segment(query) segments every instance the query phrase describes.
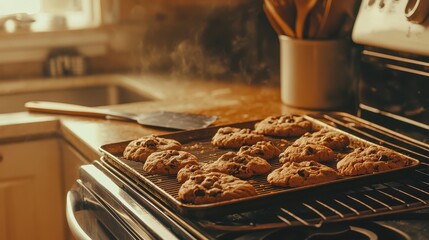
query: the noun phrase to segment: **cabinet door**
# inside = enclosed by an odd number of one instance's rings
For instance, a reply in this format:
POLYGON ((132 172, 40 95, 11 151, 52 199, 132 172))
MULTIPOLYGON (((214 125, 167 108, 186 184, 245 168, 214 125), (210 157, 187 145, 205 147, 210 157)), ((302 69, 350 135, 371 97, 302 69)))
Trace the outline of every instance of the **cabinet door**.
POLYGON ((44 140, 31 141, 7 144, 0 145, 0 153, 1 157, 0 166, 0 240, 29 239, 39 239, 43 240, 58 239, 64 239, 64 228, 65 224, 64 209, 64 204, 61 197, 62 184, 61 177, 59 140, 55 139, 42 139, 44 140))

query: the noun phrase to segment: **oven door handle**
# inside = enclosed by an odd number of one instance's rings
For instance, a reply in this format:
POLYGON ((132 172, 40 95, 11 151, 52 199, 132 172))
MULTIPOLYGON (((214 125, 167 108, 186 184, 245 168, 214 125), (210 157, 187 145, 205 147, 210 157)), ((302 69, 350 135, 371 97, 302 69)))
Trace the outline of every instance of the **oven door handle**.
POLYGON ((67 194, 66 209, 66 214, 67 220, 70 230, 75 237, 76 239, 83 240, 91 240, 91 239, 87 234, 81 227, 78 222, 75 216, 75 214, 78 210, 78 205, 81 203, 77 200, 79 199, 78 194, 79 193, 74 190, 70 190, 67 194))

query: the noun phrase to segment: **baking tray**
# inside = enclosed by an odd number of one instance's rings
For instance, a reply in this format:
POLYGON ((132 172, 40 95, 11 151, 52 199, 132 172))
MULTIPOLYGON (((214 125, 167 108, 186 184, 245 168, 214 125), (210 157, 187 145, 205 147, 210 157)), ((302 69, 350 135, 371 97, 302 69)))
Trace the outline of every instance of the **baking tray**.
MULTIPOLYGON (((272 186, 266 180, 267 174, 253 177, 248 180, 256 189, 257 195, 249 197, 207 204, 193 204, 183 203, 178 200, 178 191, 181 185, 176 179, 176 176, 150 175, 143 171, 143 163, 127 160, 122 157, 123 152, 130 141, 125 141, 116 143, 107 144, 100 147, 100 150, 105 157, 106 161, 118 169, 132 179, 141 187, 151 193, 161 201, 183 214, 199 218, 204 217, 237 212, 273 206, 273 204, 282 203, 292 200, 320 194, 326 194, 326 191, 338 190, 341 188, 384 181, 402 176, 416 167, 420 163, 417 159, 398 153, 412 161, 412 165, 399 169, 395 169, 378 173, 355 176, 345 177, 329 182, 300 187, 288 188, 272 186)), ((202 129, 178 132, 159 136, 165 138, 174 139, 182 143, 183 147, 182 150, 187 151, 197 156, 201 162, 214 161, 223 154, 229 151, 235 151, 230 149, 219 149, 211 144, 211 139, 219 128, 227 126, 254 129, 254 124, 259 121, 251 121, 247 122, 226 125, 202 129)), ((303 116, 315 125, 327 128, 347 135, 350 139, 350 147, 342 151, 334 151, 338 159, 350 152, 356 147, 374 145, 375 144, 340 130, 309 116, 303 116)), ((268 138, 283 150, 294 142, 298 138, 268 138)), ((277 158, 269 161, 273 170, 281 166, 277 158)), ((336 162, 329 163, 322 163, 335 168, 336 162)))

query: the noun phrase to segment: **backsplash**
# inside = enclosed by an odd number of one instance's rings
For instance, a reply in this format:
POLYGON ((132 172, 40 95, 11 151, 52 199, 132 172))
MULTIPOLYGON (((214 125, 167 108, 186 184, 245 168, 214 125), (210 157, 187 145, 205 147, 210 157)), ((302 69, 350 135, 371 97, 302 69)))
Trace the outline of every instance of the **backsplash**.
MULTIPOLYGON (((1 40, 12 42, 19 41, 25 43, 26 55, 8 54, 15 60, 9 59, 3 54, 3 60, 0 64, 0 80, 41 78, 58 76, 46 70, 47 63, 51 62, 49 58, 52 52, 63 52, 71 49, 84 59, 84 74, 127 73, 158 73, 169 74, 178 78, 187 77, 206 79, 231 79, 253 83, 268 82, 279 83, 279 42, 262 9, 262 0, 159 0, 155 1, 139 0, 101 0, 102 17, 111 19, 98 28, 79 31, 67 31, 48 33, 24 33, 0 35, 1 40), (87 45, 74 45, 74 42, 81 42, 84 36, 89 39, 87 45), (29 43, 42 41, 46 46, 43 48, 37 44, 29 43), (94 44, 93 38, 103 40, 94 44), (20 61, 19 56, 23 57, 20 61)), ((21 53, 21 49, 15 48, 14 52, 21 53)))
POLYGON ((249 0, 233 1, 180 1, 176 3, 165 1, 145 1, 130 8, 128 17, 123 19, 123 24, 132 23, 134 30, 138 33, 133 40, 135 45, 133 52, 138 62, 134 67, 135 71, 149 71, 166 72, 180 76, 191 76, 205 78, 217 78, 238 79, 249 82, 278 81, 279 63, 279 51, 277 35, 269 24, 262 9, 262 1, 249 0))

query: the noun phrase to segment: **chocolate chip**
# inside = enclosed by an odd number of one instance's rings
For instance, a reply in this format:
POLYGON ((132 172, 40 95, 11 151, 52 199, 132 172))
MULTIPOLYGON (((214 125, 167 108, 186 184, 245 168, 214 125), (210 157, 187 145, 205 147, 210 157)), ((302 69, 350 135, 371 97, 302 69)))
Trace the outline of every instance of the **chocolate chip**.
POLYGON ((250 148, 250 146, 243 146, 242 149, 242 151, 249 150, 250 148))
POLYGON ((313 161, 311 161, 307 163, 306 166, 317 166, 317 163, 313 161))
POLYGON ((205 195, 205 192, 203 191, 204 190, 198 189, 194 191, 194 195, 198 197, 199 195, 201 197, 205 195))
POLYGON ((302 177, 305 177, 306 175, 306 171, 303 169, 301 169, 297 171, 298 175, 302 177))
POLYGON ((156 141, 152 140, 147 140, 144 145, 147 147, 151 148, 156 147, 157 143, 156 141))
POLYGON ((379 161, 388 161, 389 159, 389 157, 385 155, 381 155, 379 158, 379 161))
POLYGON ((304 150, 305 155, 310 155, 314 153, 315 151, 312 147, 308 146, 306 146, 304 150))

